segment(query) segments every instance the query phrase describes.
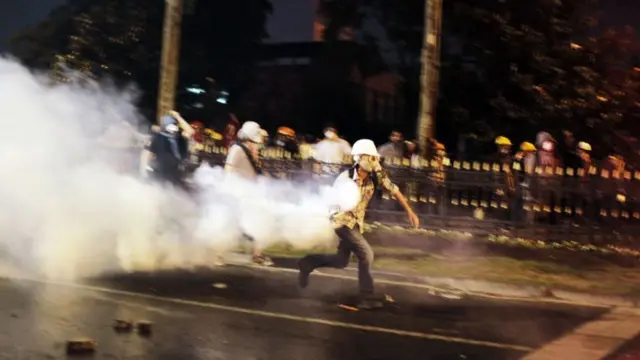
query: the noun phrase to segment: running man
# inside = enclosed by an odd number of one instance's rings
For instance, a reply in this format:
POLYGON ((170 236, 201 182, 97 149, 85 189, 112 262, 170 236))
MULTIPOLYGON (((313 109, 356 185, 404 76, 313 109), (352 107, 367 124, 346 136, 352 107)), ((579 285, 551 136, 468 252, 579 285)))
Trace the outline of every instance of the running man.
POLYGON ((380 155, 372 140, 362 139, 355 143, 351 152, 355 164, 353 168, 340 174, 337 180, 352 179, 358 186, 360 193, 360 200, 354 209, 346 211, 342 210, 334 214, 331 219, 340 241, 336 255, 317 254, 309 255, 299 260, 299 285, 302 289, 307 287, 310 273, 320 267, 344 268, 348 265, 351 254, 355 254, 358 260, 358 271, 360 294, 359 308, 368 309, 380 307, 384 304, 374 293, 374 284, 371 272, 374 255, 372 248, 362 235, 366 210, 376 188, 381 187, 395 197, 407 212, 411 224, 417 228, 419 224, 419 219, 410 206, 406 198, 392 182, 380 164, 380 155))

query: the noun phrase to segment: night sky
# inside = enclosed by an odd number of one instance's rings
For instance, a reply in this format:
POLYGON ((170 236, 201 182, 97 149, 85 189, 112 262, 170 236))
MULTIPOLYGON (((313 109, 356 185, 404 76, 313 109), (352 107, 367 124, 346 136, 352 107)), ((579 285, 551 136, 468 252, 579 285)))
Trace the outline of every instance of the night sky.
MULTIPOLYGON (((9 40, 12 34, 20 29, 36 23, 46 17, 51 10, 65 2, 65 0, 18 0, 6 1, 2 0, 0 4, 0 13, 2 17, 0 24, 0 52, 7 52, 9 40)), ((275 11, 271 22, 268 26, 272 36, 267 42, 305 41, 308 37, 308 21, 312 21, 313 15, 308 6, 301 6, 306 0, 273 0, 275 11)), ((628 24, 633 25, 640 29, 640 0, 607 0, 601 2, 605 4, 605 15, 602 20, 603 25, 611 25, 628 24)))
POLYGON ((66 0, 0 0, 0 14, 2 14, 0 24, 0 52, 4 52, 8 50, 9 39, 13 33, 25 27, 35 24, 40 21, 48 15, 50 11, 66 2, 66 0))

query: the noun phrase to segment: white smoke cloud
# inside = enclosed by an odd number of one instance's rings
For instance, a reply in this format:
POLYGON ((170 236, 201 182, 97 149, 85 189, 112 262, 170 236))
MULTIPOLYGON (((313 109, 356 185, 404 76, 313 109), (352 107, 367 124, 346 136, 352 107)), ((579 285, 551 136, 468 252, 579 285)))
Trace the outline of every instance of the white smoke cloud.
POLYGON ((342 185, 319 193, 311 191, 309 186, 269 179, 251 183, 226 176, 220 168, 201 167, 194 176, 193 183, 199 190, 196 195, 189 196, 179 191, 144 182, 128 173, 117 170, 123 158, 101 148, 97 140, 106 127, 126 121, 136 124, 140 119, 133 101, 135 93, 106 86, 67 84, 52 86, 45 77, 36 76, 14 61, 0 58, 0 167, 2 171, 0 182, 0 269, 17 269, 24 274, 70 279, 93 276, 104 272, 146 270, 211 264, 216 256, 234 250, 245 234, 250 235, 261 248, 277 242, 285 242, 302 249, 335 241, 333 230, 328 218, 329 207, 338 205, 345 209, 354 207, 357 193, 356 185, 342 185))

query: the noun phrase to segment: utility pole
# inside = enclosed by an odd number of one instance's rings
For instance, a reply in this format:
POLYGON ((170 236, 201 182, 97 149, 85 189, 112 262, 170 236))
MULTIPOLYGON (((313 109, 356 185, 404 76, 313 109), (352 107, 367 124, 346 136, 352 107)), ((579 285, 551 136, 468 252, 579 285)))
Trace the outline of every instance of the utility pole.
POLYGON ((420 96, 420 106, 417 130, 420 147, 424 155, 429 156, 426 152, 427 150, 427 140, 434 137, 435 113, 437 103, 439 82, 440 56, 441 27, 442 9, 442 0, 425 0, 425 11, 424 15, 425 21, 421 59, 420 96))
POLYGON ((160 77, 157 115, 159 120, 169 111, 175 109, 176 88, 178 84, 180 44, 182 15, 183 11, 183 0, 165 0, 165 12, 163 28, 162 56, 161 61, 160 77))

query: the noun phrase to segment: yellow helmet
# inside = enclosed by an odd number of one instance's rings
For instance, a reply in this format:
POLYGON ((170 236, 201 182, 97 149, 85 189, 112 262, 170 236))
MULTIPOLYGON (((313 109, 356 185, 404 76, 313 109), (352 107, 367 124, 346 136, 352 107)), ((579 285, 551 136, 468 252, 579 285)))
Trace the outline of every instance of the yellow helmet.
POLYGON ((222 140, 223 138, 222 134, 219 133, 211 129, 207 128, 204 130, 205 134, 206 134, 214 140, 222 140))
POLYGON ((498 136, 495 140, 495 144, 501 146, 510 146, 512 145, 511 141, 507 138, 503 136, 498 136))
POLYGON ((590 144, 586 142, 582 142, 582 141, 578 143, 578 149, 588 152, 592 151, 592 148, 590 144))
POLYGON ((535 145, 529 142, 523 142, 522 144, 521 142, 520 149, 522 151, 529 152, 536 151, 536 149, 535 145))

